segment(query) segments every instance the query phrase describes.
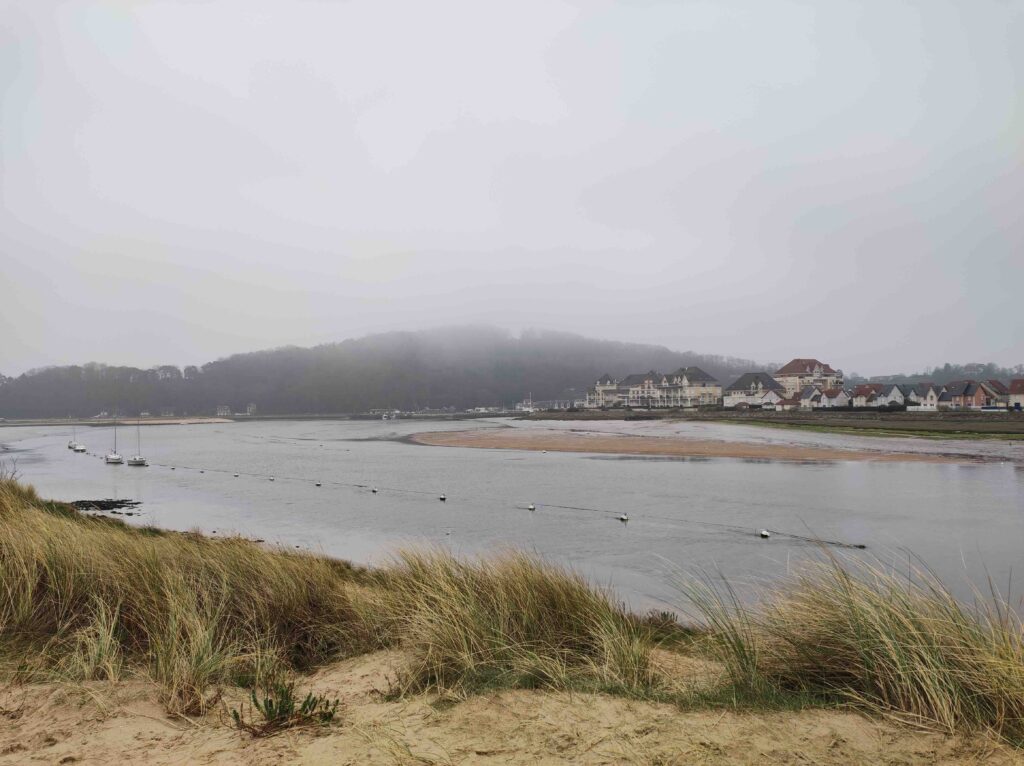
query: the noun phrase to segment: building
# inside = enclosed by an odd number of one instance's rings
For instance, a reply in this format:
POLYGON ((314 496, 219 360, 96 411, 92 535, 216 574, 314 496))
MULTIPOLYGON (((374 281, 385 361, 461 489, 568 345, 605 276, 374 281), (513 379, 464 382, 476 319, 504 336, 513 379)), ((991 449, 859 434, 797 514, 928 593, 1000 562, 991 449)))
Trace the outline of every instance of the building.
POLYGON ((876 383, 870 383, 866 384, 859 384, 853 389, 852 396, 853 406, 861 408, 868 407, 879 407, 878 397, 885 388, 884 384, 876 383))
POLYGON ((770 391, 776 392, 778 396, 771 399, 773 403, 785 397, 786 391, 784 386, 767 373, 763 372, 750 372, 742 375, 724 390, 723 403, 725 407, 748 406, 756 406, 764 404, 762 400, 765 394, 770 391))
POLYGON ((834 388, 821 391, 820 408, 845 408, 851 406, 852 398, 849 392, 841 388, 834 388))
POLYGON ((953 409, 979 409, 987 404, 987 396, 981 385, 975 381, 970 380, 951 383, 946 387, 946 391, 940 396, 939 403, 940 408, 953 409))
POLYGON ((1009 400, 1009 388, 999 380, 989 379, 980 384, 986 392, 989 406, 1008 406, 1009 400))
POLYGON ((216 409, 216 417, 230 417, 232 414, 232 410, 230 406, 226 405, 219 405, 216 409))
POLYGON ((691 366, 666 374, 651 370, 645 373, 634 374, 617 381, 607 375, 601 377, 580 402, 587 407, 601 407, 624 406, 639 408, 677 408, 719 404, 722 394, 721 386, 717 380, 699 368, 691 366))
POLYGON ((834 369, 829 365, 816 359, 808 359, 798 358, 792 360, 777 371, 774 375, 774 379, 784 386, 788 397, 804 391, 807 386, 816 386, 823 390, 828 389, 843 388, 843 377, 841 372, 834 369))
POLYGON ((802 409, 817 409, 821 407, 822 390, 818 386, 808 385, 799 393, 799 404, 802 409))
POLYGON ((591 408, 595 408, 610 407, 622 404, 622 398, 619 389, 619 381, 613 378, 606 373, 597 380, 594 387, 587 392, 585 406, 591 408))
POLYGON ((1024 409, 1024 379, 1013 379, 1008 388, 1008 403, 1010 408, 1019 411, 1024 409))

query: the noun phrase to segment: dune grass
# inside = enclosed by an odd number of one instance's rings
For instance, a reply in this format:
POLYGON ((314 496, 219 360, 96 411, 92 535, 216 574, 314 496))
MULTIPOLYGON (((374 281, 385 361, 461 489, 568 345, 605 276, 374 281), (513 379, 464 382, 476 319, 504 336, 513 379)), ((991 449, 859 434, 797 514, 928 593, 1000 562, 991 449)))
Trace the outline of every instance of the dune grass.
POLYGON ((195 534, 132 527, 114 519, 84 516, 65 504, 42 502, 31 489, 9 480, 0 482, 0 664, 20 676, 115 680, 135 673, 159 682, 168 711, 184 714, 202 713, 224 685, 270 688, 291 674, 348 655, 400 643, 411 659, 400 679, 401 689, 432 689, 461 694, 486 686, 588 684, 595 687, 629 687, 645 683, 649 647, 644 629, 605 593, 592 589, 583 579, 529 556, 512 553, 486 560, 460 561, 443 552, 404 553, 389 567, 367 572, 325 557, 269 548, 238 538, 214 539, 195 534))
POLYGON ((828 557, 807 566, 787 580, 775 585, 753 605, 741 601, 730 587, 694 579, 680 585, 706 626, 706 647, 725 665, 732 687, 745 699, 769 698, 788 693, 806 696, 824 703, 851 705, 914 725, 950 732, 985 729, 1019 745, 1024 741, 1024 634, 1018 613, 995 591, 967 606, 959 601, 925 568, 904 576, 860 561, 828 557))
POLYGON ((771 588, 755 605, 741 600, 727 585, 690 579, 680 584, 702 623, 687 633, 668 614, 642 619, 576 574, 520 552, 463 560, 441 551, 404 551, 390 565, 367 571, 325 557, 265 547, 240 538, 222 539, 129 526, 120 521, 83 515, 69 506, 41 501, 30 488, 0 478, 0 673, 8 678, 102 680, 146 677, 158 683, 168 712, 187 715, 204 712, 227 686, 269 690, 294 681, 293 675, 336 659, 388 646, 401 646, 405 660, 395 688, 397 694, 431 691, 458 698, 485 689, 515 687, 593 690, 690 705, 731 706, 750 710, 843 705, 950 732, 989 729, 1015 744, 1024 742, 1024 635, 1018 613, 996 594, 965 606, 924 570, 909 578, 851 560, 826 558, 771 588), (651 652, 657 646, 710 653, 723 667, 723 680, 695 689, 652 669, 651 652))

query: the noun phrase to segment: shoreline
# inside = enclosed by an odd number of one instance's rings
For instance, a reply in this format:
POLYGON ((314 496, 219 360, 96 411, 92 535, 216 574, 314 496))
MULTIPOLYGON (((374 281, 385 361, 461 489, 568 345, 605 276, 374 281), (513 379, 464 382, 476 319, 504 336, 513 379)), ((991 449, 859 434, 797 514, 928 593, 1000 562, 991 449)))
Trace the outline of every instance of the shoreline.
POLYGON ((422 432, 405 437, 409 443, 428 446, 587 453, 695 458, 721 458, 799 462, 822 462, 845 461, 868 462, 958 463, 975 463, 984 461, 964 457, 938 454, 890 452, 722 441, 676 437, 658 437, 596 433, 541 431, 508 428, 464 431, 422 432))

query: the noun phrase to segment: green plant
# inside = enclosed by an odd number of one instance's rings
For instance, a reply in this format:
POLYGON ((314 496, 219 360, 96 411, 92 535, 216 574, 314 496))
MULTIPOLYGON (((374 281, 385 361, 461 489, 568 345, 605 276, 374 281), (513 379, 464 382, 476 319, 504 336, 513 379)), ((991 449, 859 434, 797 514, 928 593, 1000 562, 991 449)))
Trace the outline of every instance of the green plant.
POLYGON ((237 728, 247 732, 255 737, 265 737, 292 728, 310 726, 327 726, 333 722, 340 703, 338 699, 331 701, 324 695, 315 695, 311 690, 300 703, 295 695, 295 683, 278 683, 271 689, 266 691, 261 700, 254 688, 250 695, 252 709, 247 717, 245 709, 232 709, 231 714, 237 728), (263 720, 257 722, 253 721, 254 713, 258 713, 263 720))

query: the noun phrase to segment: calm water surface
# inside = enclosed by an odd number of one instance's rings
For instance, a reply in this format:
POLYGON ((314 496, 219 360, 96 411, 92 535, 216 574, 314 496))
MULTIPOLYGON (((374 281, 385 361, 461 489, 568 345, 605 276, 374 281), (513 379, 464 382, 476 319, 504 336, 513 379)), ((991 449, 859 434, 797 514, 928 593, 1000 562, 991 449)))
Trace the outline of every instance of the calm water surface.
MULTIPOLYGON (((288 421, 142 427, 142 446, 152 465, 144 469, 105 465, 99 457, 112 445, 110 428, 79 428, 78 435, 93 455, 77 455, 66 449, 70 429, 50 427, 0 429, 1 458, 17 457, 19 473, 45 496, 63 500, 120 497, 140 500, 143 515, 127 521, 220 534, 234 532, 366 563, 383 561, 400 546, 430 544, 467 554, 509 547, 525 548, 581 570, 597 582, 613 586, 637 609, 679 603, 669 582, 672 570, 720 572, 747 586, 771 580, 818 549, 810 543, 778 534, 765 541, 756 534, 761 528, 868 545, 866 554, 905 569, 908 549, 926 561, 961 595, 969 595, 968 579, 983 584, 989 575, 1004 588, 1024 557, 1024 446, 998 442, 948 442, 803 433, 734 425, 647 423, 543 423, 549 427, 883 449, 932 450, 946 453, 984 454, 1002 461, 979 464, 822 463, 810 464, 729 459, 676 459, 431 447, 398 442, 404 435, 429 430, 525 426, 505 421, 401 421, 288 421), (614 518, 628 512, 628 525, 614 518)), ((121 453, 132 454, 134 428, 119 429, 121 453)))

